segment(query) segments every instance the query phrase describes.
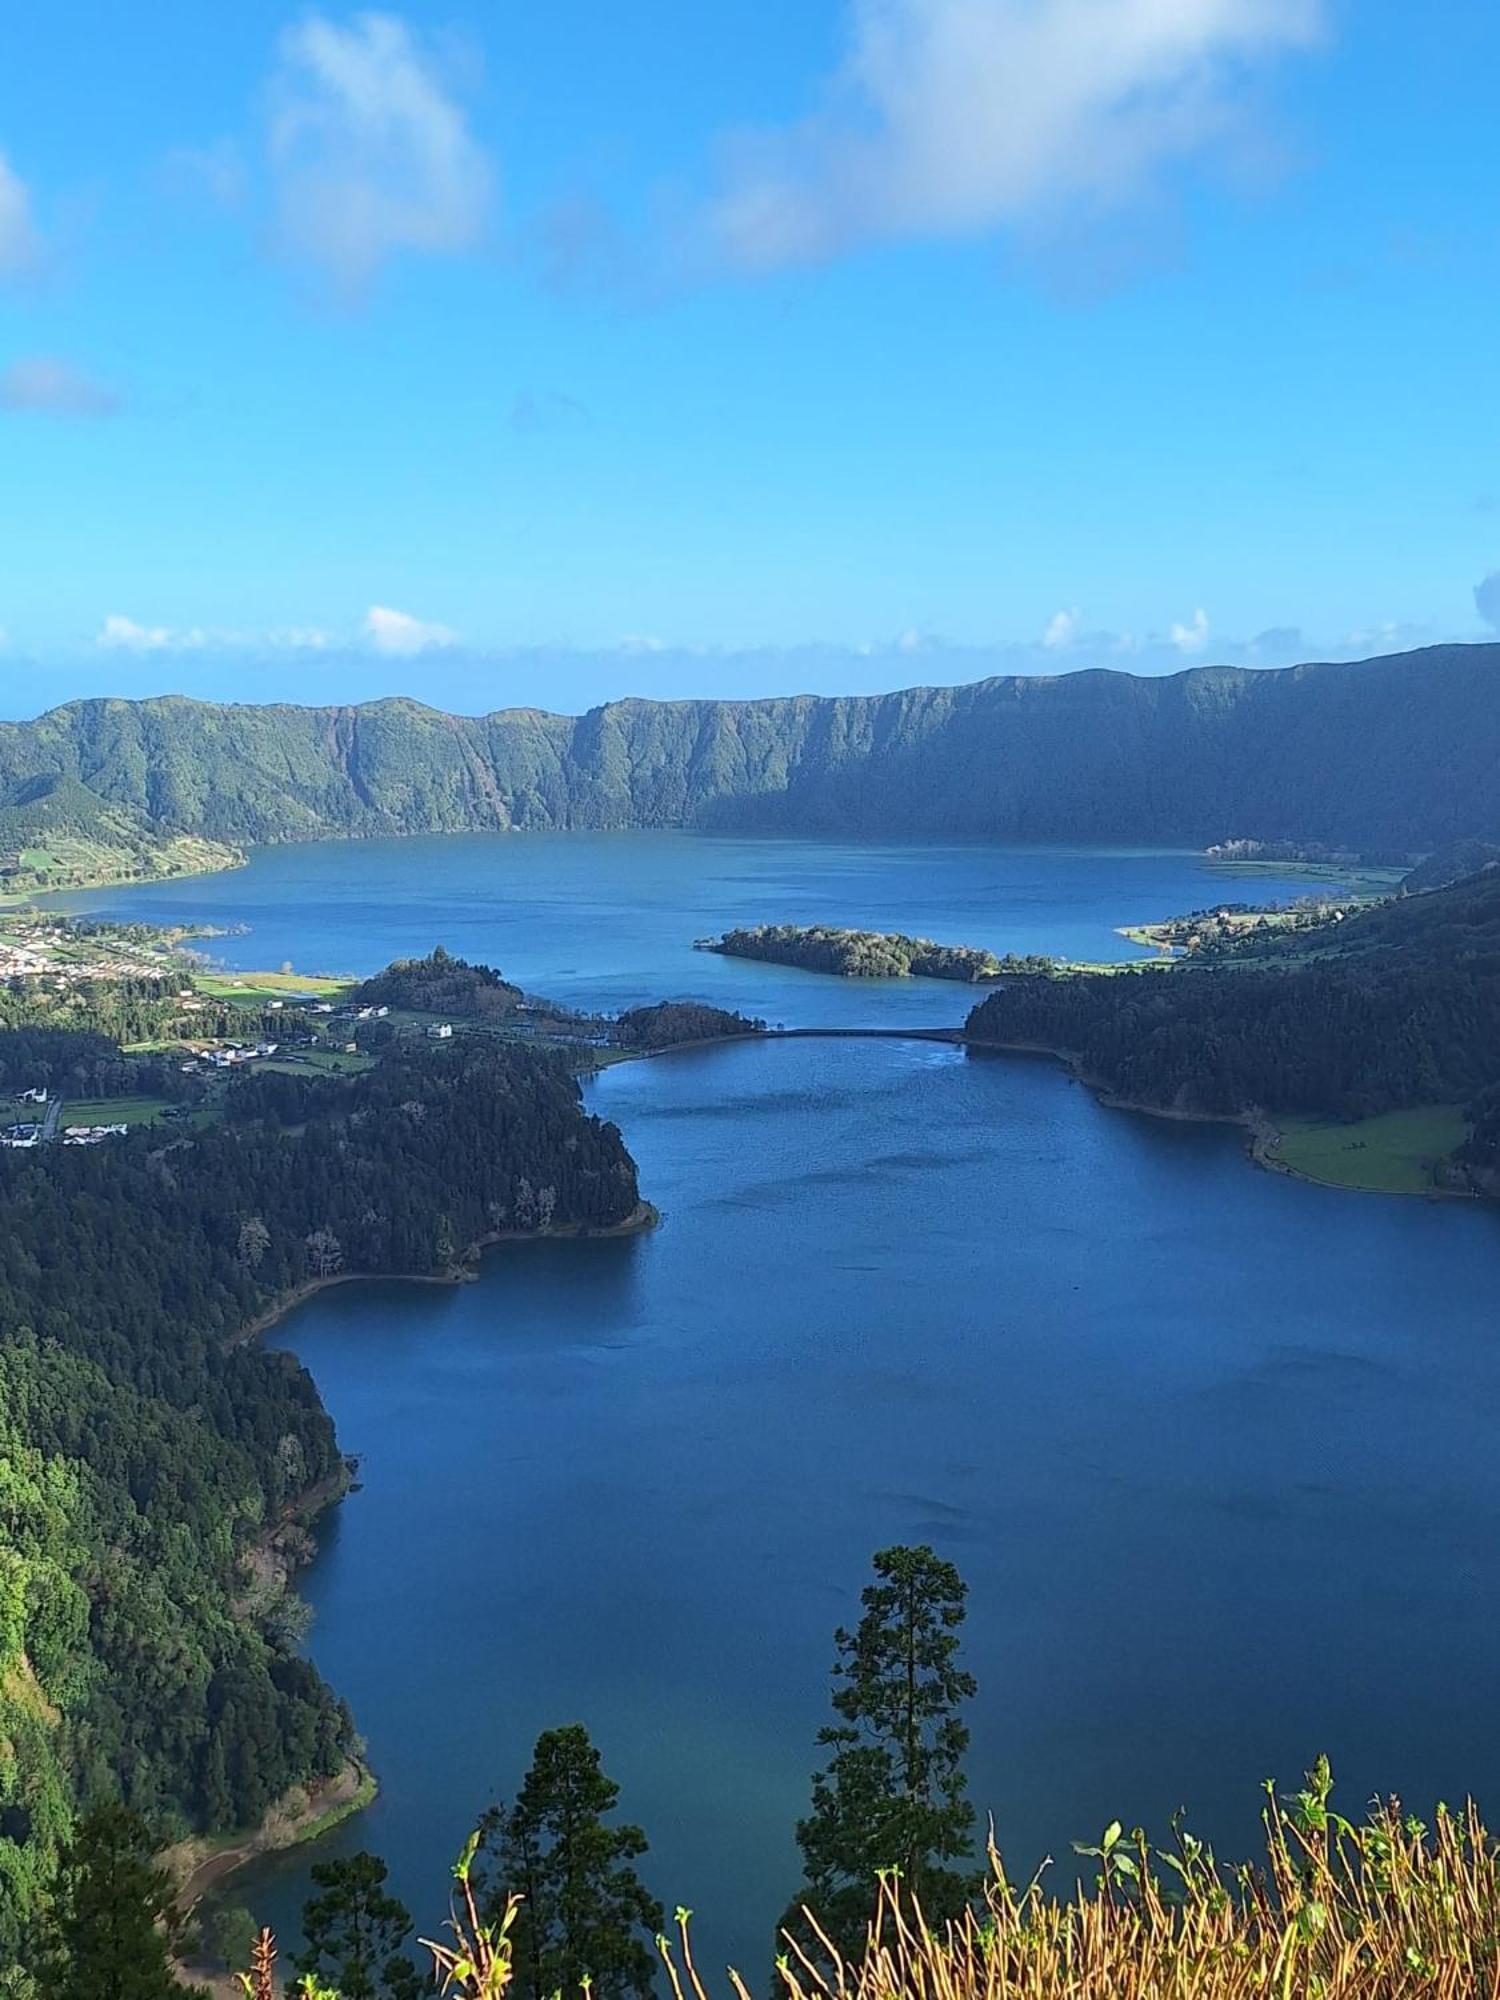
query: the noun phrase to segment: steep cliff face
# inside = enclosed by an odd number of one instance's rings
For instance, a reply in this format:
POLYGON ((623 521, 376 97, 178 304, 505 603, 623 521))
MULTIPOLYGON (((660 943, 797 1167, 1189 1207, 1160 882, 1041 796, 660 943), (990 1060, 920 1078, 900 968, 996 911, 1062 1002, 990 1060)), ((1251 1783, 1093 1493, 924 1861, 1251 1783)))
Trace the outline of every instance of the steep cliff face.
POLYGON ((518 709, 476 718, 448 716, 406 699, 335 708, 217 705, 172 698, 71 703, 32 722, 0 726, 0 790, 55 773, 162 825, 233 842, 517 827, 608 828, 683 826, 770 831, 1197 844, 1238 836, 1418 850, 1500 830, 1500 646, 1471 646, 1264 673, 1209 667, 1158 680, 1102 671, 835 699, 609 704, 577 719, 518 709))

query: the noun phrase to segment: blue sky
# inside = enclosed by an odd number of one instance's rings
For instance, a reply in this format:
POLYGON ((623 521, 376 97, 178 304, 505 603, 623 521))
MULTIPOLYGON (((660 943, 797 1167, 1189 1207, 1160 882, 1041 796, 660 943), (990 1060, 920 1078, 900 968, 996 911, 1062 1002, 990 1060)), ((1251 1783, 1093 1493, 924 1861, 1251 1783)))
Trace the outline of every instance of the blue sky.
POLYGON ((0 712, 100 691, 325 700, 406 691, 461 707, 583 705, 615 695, 833 690, 1106 664, 1157 672, 1219 658, 1261 664, 1487 634, 1500 615, 1499 389, 1494 361, 1500 261, 1494 102, 1500 11, 1482 0, 932 0, 557 0, 364 12, 158 0, 149 11, 59 0, 13 22, 0 110, 0 712))

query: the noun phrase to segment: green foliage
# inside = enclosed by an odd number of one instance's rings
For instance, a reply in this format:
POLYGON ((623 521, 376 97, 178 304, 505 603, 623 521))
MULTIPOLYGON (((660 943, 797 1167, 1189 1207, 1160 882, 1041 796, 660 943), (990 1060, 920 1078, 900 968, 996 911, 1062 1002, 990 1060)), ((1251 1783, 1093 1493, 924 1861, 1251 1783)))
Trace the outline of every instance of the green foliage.
POLYGON ((656 1961, 650 1942, 664 1924, 664 1911, 643 1886, 632 1864, 647 1851, 647 1840, 636 1825, 604 1823, 618 1801, 619 1787, 603 1773, 599 1753, 580 1724, 544 1732, 537 1742, 533 1762, 513 1805, 494 1808, 481 1825, 482 1847, 488 1863, 479 1895, 487 1924, 500 1924, 512 1898, 521 1897, 510 1932, 516 1981, 530 2000, 543 2000, 554 1992, 576 1993, 584 1983, 599 2000, 646 1999, 652 1993, 656 1961))
POLYGON ((852 978, 899 978, 915 975, 974 984, 1025 970, 1050 974, 1053 962, 1040 958, 999 958, 987 951, 971 947, 938 945, 925 938, 822 926, 768 925, 727 932, 713 949, 725 955, 759 959, 852 978))
POLYGON ((453 957, 440 945, 425 958, 397 960, 380 973, 356 986, 348 996, 349 1003, 360 1006, 385 1006, 402 1011, 449 1014, 459 1018, 494 1022, 510 1017, 523 996, 521 989, 504 980, 495 968, 453 957))
POLYGON ((131 805, 108 801, 75 777, 44 771, 0 791, 0 887, 11 891, 56 890, 79 884, 145 880, 236 865, 242 857, 236 849, 197 838, 158 823, 148 812, 131 805))
POLYGON ((955 1567, 924 1546, 887 1548, 874 1556, 875 1581, 862 1592, 863 1614, 855 1631, 837 1631, 833 1705, 840 1721, 820 1731, 818 1742, 834 1754, 813 1782, 812 1810, 796 1829, 808 1884, 783 1923, 807 1950, 820 1951, 799 1912, 806 1904, 837 1951, 856 1958, 875 1906, 877 1883, 883 1873, 895 1869, 934 1924, 959 1916, 975 1895, 978 1877, 964 1865, 972 1857, 974 1820, 961 1763, 970 1738, 959 1711, 976 1686, 957 1659, 966 1588, 955 1567))
POLYGON ((311 1491, 335 1488, 342 1468, 332 1428, 307 1374, 291 1357, 242 1341, 244 1330, 307 1282, 341 1273, 445 1273, 489 1234, 556 1223, 611 1225, 637 1203, 636 1173, 615 1128, 583 1115, 577 1083, 560 1057, 484 1042, 398 1056, 350 1080, 309 1073, 236 1078, 223 1124, 162 1139, 145 1129, 107 1148, 0 1154, 0 1778, 0 1966, 17 1951, 76 1807, 120 1796, 165 1835, 251 1825, 290 1784, 335 1773, 348 1755, 350 1719, 297 1649, 299 1627, 277 1599, 245 1591, 245 1545, 311 1491))
POLYGON ((1428 856, 1405 876, 1401 886, 1407 894, 1420 893, 1445 886, 1473 875, 1486 868, 1500 865, 1500 841, 1470 838, 1455 842, 1428 856))
POLYGON ((410 1915, 403 1903, 386 1892, 387 1868, 381 1859, 365 1852, 313 1866, 311 1875, 320 1892, 303 1907, 304 1949, 296 1964, 300 1977, 292 1990, 295 2000, 307 2000, 327 1980, 342 2000, 414 2000, 429 1987, 404 1949, 413 1934, 410 1915))
POLYGON ((696 1002, 667 1002, 626 1010, 615 1023, 617 1038, 626 1044, 643 1048, 665 1048, 679 1045, 763 1033, 766 1023, 731 1011, 696 1002))
POLYGON ((1099 672, 830 699, 611 704, 574 719, 522 709, 475 718, 444 715, 406 699, 324 709, 157 700, 74 702, 30 722, 0 725, 0 794, 39 778, 82 781, 97 800, 145 816, 152 826, 238 843, 360 835, 499 829, 673 827, 883 836, 923 834, 1023 841, 1142 842, 1200 847, 1231 834, 1364 850, 1422 851, 1495 828, 1494 772, 1500 764, 1500 708, 1494 700, 1497 648, 1479 645, 1270 673, 1211 666, 1163 678, 1099 672))
POLYGON ((118 1805, 104 1805, 83 1817, 61 1863, 44 1951, 48 2000, 186 2000, 172 1968, 169 1955, 181 1931, 169 1878, 153 1864, 151 1842, 144 1821, 118 1805))
POLYGON ((973 1040, 1051 1047, 1074 1055, 1087 1075, 1123 1098, 1159 1107, 1228 1115, 1253 1107, 1355 1120, 1406 1107, 1467 1102, 1500 1082, 1500 871, 1490 871, 1451 887, 1395 900, 1305 934, 1258 933, 1230 957, 1139 972, 1018 981, 984 1000, 970 1015, 966 1030, 973 1040))
POLYGON ((213 1963, 232 1969, 242 1968, 250 1962, 257 1933, 254 1917, 247 1907, 233 1903, 217 1903, 199 1918, 200 1951, 213 1963))

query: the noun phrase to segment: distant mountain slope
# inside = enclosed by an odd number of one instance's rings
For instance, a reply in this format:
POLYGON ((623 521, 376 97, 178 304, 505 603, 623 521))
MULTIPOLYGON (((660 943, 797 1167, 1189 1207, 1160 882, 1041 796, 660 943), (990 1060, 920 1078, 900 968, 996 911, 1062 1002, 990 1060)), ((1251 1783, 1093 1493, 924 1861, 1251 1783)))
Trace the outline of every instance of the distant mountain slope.
POLYGON ((243 858, 236 849, 159 823, 131 804, 105 799, 69 775, 47 771, 0 790, 0 891, 65 888, 77 884, 140 880, 234 866, 243 858))
POLYGON ((38 775, 65 777, 161 826, 232 842, 496 828, 670 827, 1199 845, 1232 837, 1317 841, 1368 848, 1423 849, 1500 830, 1500 646, 1450 646, 1352 664, 1309 665, 1271 673, 1208 667, 1161 679, 1094 670, 1057 678, 1011 678, 867 697, 664 703, 622 700, 575 719, 519 709, 476 718, 452 717, 403 699, 339 708, 215 705, 175 698, 75 702, 27 723, 0 725, 0 795, 38 775))

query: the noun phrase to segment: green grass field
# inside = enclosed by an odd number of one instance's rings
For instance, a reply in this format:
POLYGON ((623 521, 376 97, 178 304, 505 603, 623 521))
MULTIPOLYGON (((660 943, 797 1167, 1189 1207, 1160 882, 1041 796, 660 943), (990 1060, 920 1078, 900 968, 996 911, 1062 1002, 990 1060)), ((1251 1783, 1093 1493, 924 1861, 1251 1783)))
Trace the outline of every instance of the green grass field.
POLYGON ((1310 1120, 1288 1120, 1269 1157, 1306 1178, 1339 1187, 1387 1193, 1427 1193, 1439 1185, 1435 1170, 1467 1138, 1468 1126, 1458 1106, 1434 1106, 1393 1112, 1349 1125, 1310 1120))
POLYGON ((149 1124, 157 1122, 168 1107, 166 1100, 154 1097, 137 1096, 97 1100, 67 1100, 64 1104, 60 1120, 60 1130, 75 1125, 104 1125, 123 1122, 130 1125, 149 1124))
POLYGON ((287 973, 256 971, 244 973, 198 972, 193 973, 194 984, 206 995, 259 1010, 269 1001, 297 996, 313 995, 321 999, 338 1000, 348 989, 350 982, 335 978, 287 973))
POLYGON ((289 1074, 306 1074, 310 1072, 340 1073, 352 1075, 373 1067, 375 1058, 362 1054, 350 1054, 334 1050, 308 1050, 256 1061, 251 1067, 252 1073, 270 1071, 289 1074))

